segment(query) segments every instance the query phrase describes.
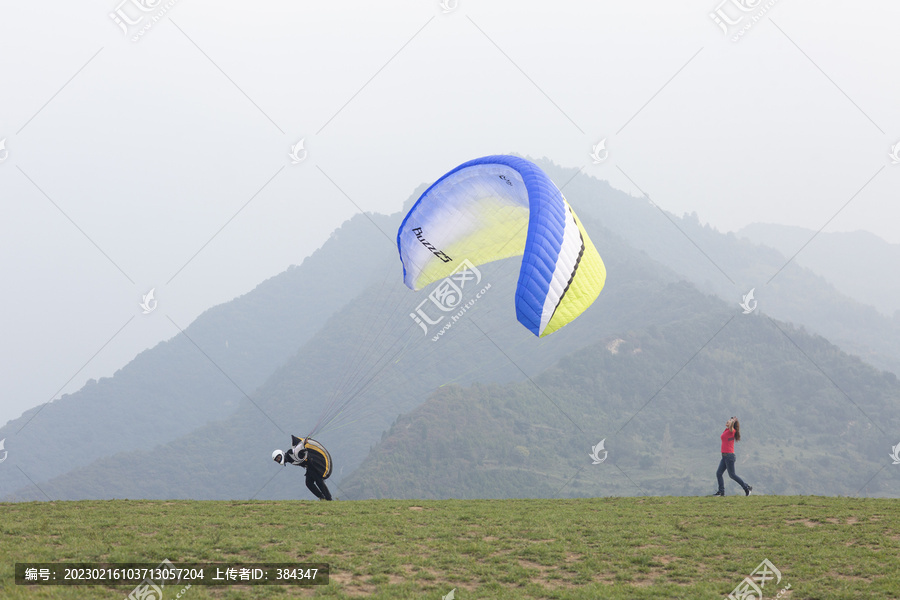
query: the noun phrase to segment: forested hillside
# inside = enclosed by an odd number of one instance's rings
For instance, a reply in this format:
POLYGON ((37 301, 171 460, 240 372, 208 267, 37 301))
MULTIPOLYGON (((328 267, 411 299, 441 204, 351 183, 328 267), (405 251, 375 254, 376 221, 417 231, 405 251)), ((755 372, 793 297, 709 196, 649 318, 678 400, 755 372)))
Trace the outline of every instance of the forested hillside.
MULTIPOLYGON (((532 382, 444 388, 415 410, 397 420, 362 466, 343 484, 348 497, 435 498, 484 498, 631 495, 704 495, 715 491, 715 472, 719 459, 719 436, 729 416, 739 416, 744 438, 736 444, 737 472, 761 494, 867 495, 894 496, 900 495, 900 469, 891 466, 890 451, 900 438, 900 419, 897 415, 900 385, 893 373, 881 372, 844 353, 824 339, 758 314, 744 315, 696 294, 679 321, 638 331, 624 331, 565 357, 532 382), (606 461, 595 466, 589 456, 592 446, 605 439, 606 461)), ((743 494, 734 482, 726 483, 731 493, 743 494)))

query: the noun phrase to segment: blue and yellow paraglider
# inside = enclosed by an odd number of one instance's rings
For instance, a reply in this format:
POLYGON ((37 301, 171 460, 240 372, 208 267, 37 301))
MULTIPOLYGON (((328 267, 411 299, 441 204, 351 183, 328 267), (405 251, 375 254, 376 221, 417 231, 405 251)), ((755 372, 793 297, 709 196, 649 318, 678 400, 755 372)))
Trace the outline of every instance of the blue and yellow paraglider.
POLYGON ((462 164, 439 179, 421 196, 406 216, 398 232, 397 243, 403 267, 404 284, 415 291, 452 274, 464 260, 475 266, 514 256, 522 256, 515 299, 517 320, 538 337, 548 335, 572 321, 587 309, 598 296, 605 283, 606 271, 603 262, 582 225, 560 191, 544 172, 531 161, 512 156, 499 155, 476 159, 462 164))

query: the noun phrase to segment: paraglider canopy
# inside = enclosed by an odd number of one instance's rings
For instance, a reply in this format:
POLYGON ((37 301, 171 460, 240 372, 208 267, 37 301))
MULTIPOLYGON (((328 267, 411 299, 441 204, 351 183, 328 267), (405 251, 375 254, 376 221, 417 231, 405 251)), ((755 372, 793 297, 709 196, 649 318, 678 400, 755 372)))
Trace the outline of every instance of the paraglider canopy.
POLYGON ((605 282, 606 272, 603 262, 579 220, 557 187, 539 167, 530 161, 512 156, 499 155, 480 158, 462 164, 440 178, 421 196, 406 216, 398 231, 397 242, 403 269, 404 283, 415 291, 454 272, 464 260, 477 265, 515 256, 522 256, 515 298, 517 320, 537 336, 542 337, 568 324, 588 308, 598 296, 605 282))

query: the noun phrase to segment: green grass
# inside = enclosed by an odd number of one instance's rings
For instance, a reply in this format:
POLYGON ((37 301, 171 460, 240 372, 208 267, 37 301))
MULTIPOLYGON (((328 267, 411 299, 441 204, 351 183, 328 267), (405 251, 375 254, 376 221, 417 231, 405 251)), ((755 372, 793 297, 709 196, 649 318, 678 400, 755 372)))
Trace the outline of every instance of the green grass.
POLYGON ((440 598, 456 588, 456 599, 689 599, 723 599, 767 557, 784 575, 779 586, 766 585, 765 598, 774 598, 780 587, 791 586, 781 599, 900 598, 900 505, 897 500, 761 496, 720 498, 669 497, 560 500, 377 501, 346 502, 270 501, 98 501, 0 504, 0 599, 61 598, 125 598, 134 586, 16 586, 13 581, 15 562, 176 562, 322 562, 330 564, 331 584, 315 588, 275 586, 229 587, 194 586, 183 594, 183 600, 257 598, 440 598))

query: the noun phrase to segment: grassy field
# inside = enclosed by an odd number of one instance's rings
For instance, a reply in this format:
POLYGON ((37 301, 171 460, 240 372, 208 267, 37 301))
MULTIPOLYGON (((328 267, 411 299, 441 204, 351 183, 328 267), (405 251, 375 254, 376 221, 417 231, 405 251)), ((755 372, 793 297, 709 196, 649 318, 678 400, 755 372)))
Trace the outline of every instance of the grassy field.
POLYGON ((684 599, 725 598, 766 558, 781 572, 782 580, 766 584, 763 598, 801 599, 900 598, 900 504, 897 500, 767 496, 673 497, 545 500, 294 502, 102 501, 0 504, 0 599, 71 598, 125 598, 135 586, 26 586, 14 584, 15 562, 182 562, 279 563, 300 561, 329 563, 330 585, 318 587, 276 586, 193 586, 189 589, 167 587, 165 600, 180 594, 184 600, 256 598, 321 598, 440 599, 455 589, 455 599, 684 599))

